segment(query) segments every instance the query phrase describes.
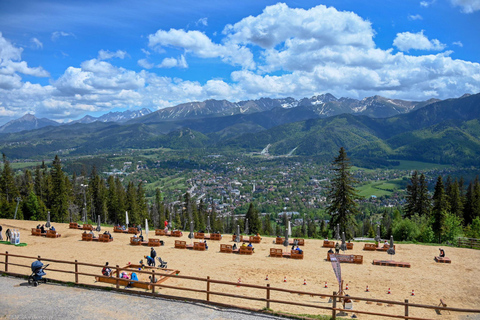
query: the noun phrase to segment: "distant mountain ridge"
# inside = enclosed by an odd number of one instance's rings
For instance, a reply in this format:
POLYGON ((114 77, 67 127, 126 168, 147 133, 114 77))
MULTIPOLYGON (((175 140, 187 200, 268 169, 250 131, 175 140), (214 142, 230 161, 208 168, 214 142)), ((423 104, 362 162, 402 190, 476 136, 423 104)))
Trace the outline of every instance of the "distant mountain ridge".
POLYGON ((153 112, 147 108, 143 108, 139 110, 128 110, 121 112, 110 112, 103 115, 99 117, 95 117, 87 115, 80 119, 71 122, 68 124, 79 123, 91 123, 96 121, 103 122, 123 122, 147 115, 153 112))
POLYGON ((33 115, 28 113, 22 117, 18 119, 13 120, 0 127, 0 133, 9 133, 25 131, 31 130, 38 129, 48 126, 57 126, 61 124, 57 122, 46 118, 37 118, 33 115))

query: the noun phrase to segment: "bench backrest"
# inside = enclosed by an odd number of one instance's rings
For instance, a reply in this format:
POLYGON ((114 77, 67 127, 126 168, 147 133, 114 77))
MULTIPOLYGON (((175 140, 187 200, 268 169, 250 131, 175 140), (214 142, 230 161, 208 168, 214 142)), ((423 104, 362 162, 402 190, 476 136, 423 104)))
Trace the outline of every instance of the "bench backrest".
POLYGON ((210 235, 210 239, 213 240, 221 240, 222 236, 221 234, 217 233, 211 233, 210 235))
POLYGON ((158 245, 160 245, 160 240, 158 239, 150 239, 149 238, 148 243, 149 246, 153 244, 158 245))
POLYGON ((128 233, 131 234, 137 234, 138 232, 137 228, 135 227, 129 227, 128 229, 128 233))
POLYGON ((297 241, 298 245, 302 245, 303 246, 305 242, 305 240, 303 239, 294 239, 294 241, 297 241))
POLYGON ((165 230, 163 229, 156 229, 155 231, 155 235, 165 235, 165 230))
POLYGON ((240 253, 245 253, 249 254, 253 253, 253 249, 252 247, 244 246, 240 246, 240 253))
POLYGON ((93 230, 93 226, 90 224, 84 224, 82 228, 84 230, 93 230))
POLYGON ((180 240, 175 240, 175 247, 186 247, 186 241, 180 240))
POLYGON ((99 238, 99 241, 109 241, 110 239, 109 235, 107 234, 100 234, 98 238, 99 238))
POLYGON ((283 244, 284 238, 278 237, 276 237, 275 242, 275 244, 283 244))
POLYGON ((194 245, 193 249, 198 250, 206 250, 205 243, 201 242, 194 242, 194 245))
POLYGON ((82 233, 82 240, 89 240, 93 239, 93 235, 89 233, 82 233))
POLYGON ((182 233, 180 230, 173 230, 172 232, 172 236, 179 237, 181 237, 182 233))

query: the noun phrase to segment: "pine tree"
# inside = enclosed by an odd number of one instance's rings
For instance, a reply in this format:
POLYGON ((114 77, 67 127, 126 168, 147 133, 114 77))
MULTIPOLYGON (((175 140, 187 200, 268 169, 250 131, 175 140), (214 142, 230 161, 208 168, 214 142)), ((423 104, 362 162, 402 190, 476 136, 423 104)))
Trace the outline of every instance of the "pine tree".
POLYGON ((433 218, 432 229, 438 240, 441 244, 441 237, 445 222, 445 216, 449 210, 447 198, 441 176, 439 176, 435 187, 435 191, 432 200, 433 200, 432 217, 433 218))
POLYGON ((460 218, 463 218, 463 203, 458 183, 457 179, 454 180, 454 181, 447 185, 446 186, 447 199, 448 199, 450 210, 451 213, 460 218))
POLYGON ((9 162, 5 154, 1 154, 3 155, 3 169, 0 176, 0 191, 2 195, 5 199, 7 203, 15 203, 15 198, 19 196, 18 190, 15 181, 14 175, 9 162))
POLYGON ((274 235, 274 233, 270 219, 270 214, 266 214, 264 218, 264 231, 265 235, 270 235, 270 236, 274 235))
POLYGON ((419 185, 418 172, 414 171, 410 180, 410 184, 406 186, 406 202, 405 207, 404 209, 406 214, 405 215, 407 218, 412 216, 415 214, 418 207, 419 195, 419 185))
POLYGON ((416 212, 421 216, 429 216, 431 209, 431 201, 428 192, 428 185, 424 174, 421 174, 419 181, 418 196, 417 207, 415 212, 416 212))
POLYGON ((254 207, 253 203, 250 203, 249 208, 246 214, 245 218, 248 219, 249 226, 249 230, 251 234, 261 233, 262 232, 261 227, 261 223, 257 209, 254 207))
POLYGON ((338 157, 335 158, 332 164, 335 175, 332 181, 328 195, 329 203, 327 207, 327 211, 331 216, 330 227, 335 227, 338 223, 340 226, 340 233, 345 231, 345 235, 348 239, 353 238, 352 230, 356 225, 355 217, 359 212, 357 208, 358 206, 355 200, 359 198, 353 185, 356 181, 349 171, 350 167, 351 167, 344 148, 340 148, 338 157))

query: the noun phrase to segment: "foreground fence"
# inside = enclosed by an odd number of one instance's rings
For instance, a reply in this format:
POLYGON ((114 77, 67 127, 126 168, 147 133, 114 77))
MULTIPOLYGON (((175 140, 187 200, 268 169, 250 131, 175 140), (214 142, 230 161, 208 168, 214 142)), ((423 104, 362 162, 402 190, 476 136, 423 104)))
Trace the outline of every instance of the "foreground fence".
MULTIPOLYGON (((124 290, 120 288, 120 281, 126 281, 120 278, 120 271, 125 269, 117 265, 109 267, 113 270, 115 285, 112 289, 133 294, 194 301, 204 302, 226 307, 244 309, 252 311, 262 311, 262 310, 210 301, 212 296, 228 297, 243 300, 257 301, 265 303, 265 308, 270 309, 271 304, 292 305, 310 308, 327 310, 331 311, 332 319, 336 319, 338 312, 348 312, 382 317, 417 320, 427 320, 423 318, 409 316, 411 308, 432 309, 443 311, 470 313, 480 313, 480 309, 465 309, 409 303, 407 298, 403 302, 351 296, 346 297, 335 292, 331 295, 310 292, 298 291, 272 287, 268 283, 266 286, 238 283, 211 279, 210 277, 203 278, 151 271, 145 271, 139 270, 134 272, 141 274, 147 274, 151 276, 173 277, 190 281, 198 281, 204 283, 206 289, 200 289, 167 285, 162 283, 153 283, 140 281, 128 280, 129 282, 142 284, 152 288, 147 291, 124 290), (400 306, 404 307, 403 315, 397 315, 360 310, 344 309, 342 302, 346 298, 351 300, 362 301, 369 303, 381 303, 400 306), (276 292, 315 296, 325 298, 331 298, 332 306, 322 306, 294 301, 273 299, 272 294, 276 292), (250 296, 227 293, 212 290, 212 284, 218 284, 236 287, 243 287, 259 289, 264 293, 260 296, 250 296), (175 296, 158 293, 158 288, 167 288, 182 291, 195 292, 197 296, 204 295, 205 299, 194 299, 185 297, 181 295, 175 296)), ((9 271, 10 266, 30 269, 31 263, 21 264, 17 260, 25 259, 56 263, 67 266, 67 270, 47 268, 49 272, 55 272, 72 275, 72 281, 64 281, 54 280, 57 282, 74 283, 79 285, 96 288, 107 288, 102 286, 79 282, 79 276, 90 278, 113 278, 95 274, 79 271, 80 267, 104 268, 104 265, 93 264, 74 261, 64 261, 60 260, 11 254, 6 252, 0 255, 4 257, 4 261, 0 261, 4 266, 4 273, 17 276, 28 276, 24 273, 17 273, 9 271)))
POLYGON ((480 249, 480 239, 470 238, 458 238, 457 246, 460 247, 465 247, 469 248, 480 249))

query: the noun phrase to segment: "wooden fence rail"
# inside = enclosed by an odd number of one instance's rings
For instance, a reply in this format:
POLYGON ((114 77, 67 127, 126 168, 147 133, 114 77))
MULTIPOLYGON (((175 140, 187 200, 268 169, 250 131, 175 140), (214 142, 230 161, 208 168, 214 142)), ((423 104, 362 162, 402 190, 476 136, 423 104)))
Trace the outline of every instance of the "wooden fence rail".
MULTIPOLYGON (((424 318, 409 316, 409 311, 413 308, 442 310, 454 312, 473 313, 480 313, 480 309, 467 309, 446 307, 409 303, 408 299, 403 302, 350 296, 346 298, 353 300, 366 301, 404 306, 404 315, 396 315, 359 310, 349 310, 337 307, 337 302, 343 301, 346 297, 333 292, 332 295, 315 292, 307 292, 271 287, 269 283, 265 286, 232 282, 212 279, 209 276, 205 278, 166 273, 162 273, 154 270, 150 271, 136 270, 135 273, 157 276, 173 277, 186 280, 203 282, 206 284, 205 289, 198 289, 168 285, 161 283, 154 283, 131 280, 129 278, 128 282, 145 284, 152 286, 151 292, 129 291, 127 292, 140 295, 151 295, 168 298, 196 301, 201 301, 213 304, 234 308, 254 310, 250 308, 210 301, 212 296, 228 297, 238 299, 258 301, 266 303, 266 308, 270 309, 271 303, 286 305, 292 305, 316 309, 330 310, 332 313, 332 318, 336 320, 336 313, 340 311, 384 317, 415 320, 427 320, 424 318), (332 306, 322 306, 294 301, 280 300, 271 298, 272 292, 281 292, 293 294, 307 295, 328 298, 332 298, 332 306), (234 294, 224 292, 214 291, 211 288, 212 284, 220 284, 229 286, 253 288, 253 289, 266 290, 262 297, 258 297, 234 294), (206 294, 205 300, 201 300, 178 296, 174 296, 156 293, 156 288, 162 288, 206 294)), ((73 274, 75 283, 85 285, 91 287, 101 287, 101 286, 84 283, 79 283, 79 276, 107 278, 112 278, 101 275, 83 272, 79 272, 79 266, 99 268, 103 268, 103 265, 73 261, 66 261, 39 257, 34 257, 12 254, 6 253, 0 253, 0 255, 5 257, 4 261, 0 261, 4 266, 4 273, 18 276, 23 274, 14 273, 9 271, 9 266, 28 268, 31 266, 18 263, 13 263, 11 258, 30 259, 74 266, 74 271, 58 269, 48 269, 48 271, 69 274, 73 274)), ((119 282, 120 278, 120 270, 125 269, 117 265, 113 267, 116 281, 115 289, 124 292, 126 291, 120 288, 119 282)))
POLYGON ((480 239, 470 238, 458 238, 457 245, 459 247, 465 247, 469 248, 480 249, 480 239))

